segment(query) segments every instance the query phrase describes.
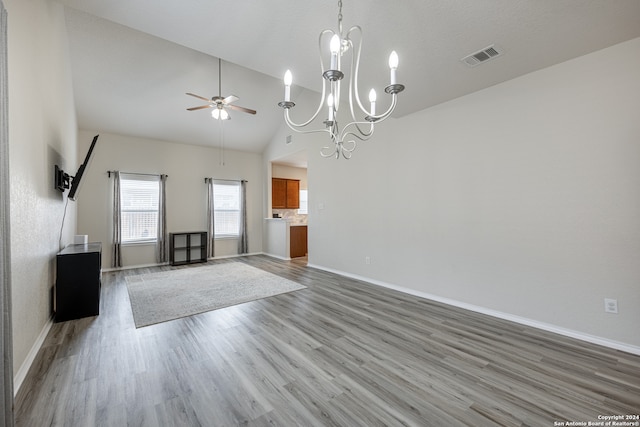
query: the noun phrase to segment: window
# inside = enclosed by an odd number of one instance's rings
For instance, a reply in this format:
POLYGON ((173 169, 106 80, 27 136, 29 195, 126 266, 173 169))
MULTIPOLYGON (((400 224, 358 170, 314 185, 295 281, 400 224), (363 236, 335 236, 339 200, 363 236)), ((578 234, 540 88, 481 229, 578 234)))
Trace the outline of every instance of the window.
POLYGON ((240 183, 236 182, 214 181, 214 220, 215 238, 234 237, 238 237, 240 228, 240 183))
POLYGON ((299 195, 299 208, 297 212, 299 214, 308 214, 308 191, 306 190, 300 190, 299 195))
POLYGON ((155 242, 157 239, 157 232, 159 201, 159 176, 152 176, 129 174, 121 174, 121 182, 120 186, 121 196, 121 229, 122 243, 149 242, 155 242))

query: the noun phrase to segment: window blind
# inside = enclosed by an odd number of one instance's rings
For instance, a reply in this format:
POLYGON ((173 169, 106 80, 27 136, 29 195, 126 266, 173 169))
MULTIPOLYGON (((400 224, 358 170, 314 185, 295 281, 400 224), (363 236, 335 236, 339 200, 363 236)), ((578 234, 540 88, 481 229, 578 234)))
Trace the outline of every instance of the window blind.
POLYGON ((240 221, 240 182, 218 181, 214 180, 214 210, 215 232, 215 237, 219 238, 224 237, 236 237, 239 235, 240 221))
POLYGON ((157 241, 157 229, 159 202, 159 177, 155 176, 128 174, 121 174, 121 214, 122 242, 126 243, 150 241, 157 241))

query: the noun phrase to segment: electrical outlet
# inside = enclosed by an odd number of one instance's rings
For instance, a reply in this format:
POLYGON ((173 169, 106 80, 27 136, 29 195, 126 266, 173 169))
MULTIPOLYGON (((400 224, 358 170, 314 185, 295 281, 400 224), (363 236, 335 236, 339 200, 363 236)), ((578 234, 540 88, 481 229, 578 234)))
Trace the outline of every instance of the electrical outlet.
POLYGON ((617 314, 618 312, 618 303, 616 299, 605 298, 604 300, 605 308, 605 312, 610 313, 617 314))
POLYGON ((369 265, 370 263, 371 265, 371 258, 368 256, 366 256, 365 259, 365 264, 369 265))

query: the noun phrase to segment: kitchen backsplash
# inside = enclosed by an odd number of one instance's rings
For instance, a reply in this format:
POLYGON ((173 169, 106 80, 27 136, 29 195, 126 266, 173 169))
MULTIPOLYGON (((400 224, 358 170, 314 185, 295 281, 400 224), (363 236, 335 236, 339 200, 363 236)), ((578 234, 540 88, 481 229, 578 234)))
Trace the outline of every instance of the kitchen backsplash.
POLYGON ((298 214, 296 209, 273 209, 272 213, 277 214, 282 218, 288 219, 291 223, 298 224, 307 224, 307 214, 298 214))

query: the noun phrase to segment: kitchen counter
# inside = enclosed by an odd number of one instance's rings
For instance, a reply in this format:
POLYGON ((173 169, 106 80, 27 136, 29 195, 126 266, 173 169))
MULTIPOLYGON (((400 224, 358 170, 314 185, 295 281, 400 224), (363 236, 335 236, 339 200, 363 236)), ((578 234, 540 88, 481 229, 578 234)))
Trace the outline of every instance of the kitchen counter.
POLYGON ((305 226, 308 224, 304 221, 301 221, 295 220, 288 218, 265 218, 265 221, 284 222, 289 223, 290 226, 305 226))
MULTIPOLYGON (((270 255, 282 259, 291 260, 291 237, 292 235, 291 228, 295 229, 294 234, 296 237, 296 244, 294 244, 294 249, 299 248, 300 236, 303 232, 301 227, 306 227, 307 223, 293 222, 286 218, 265 218, 265 226, 266 252, 270 255)), ((305 252, 306 254, 306 229, 304 232, 305 252)), ((301 253, 298 249, 296 253, 301 253)))

